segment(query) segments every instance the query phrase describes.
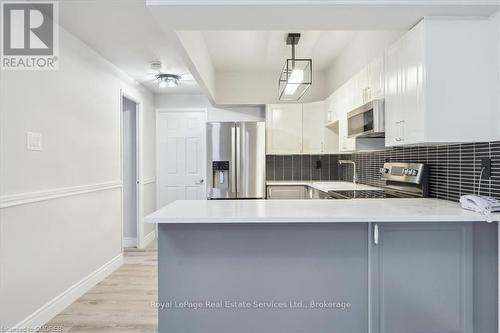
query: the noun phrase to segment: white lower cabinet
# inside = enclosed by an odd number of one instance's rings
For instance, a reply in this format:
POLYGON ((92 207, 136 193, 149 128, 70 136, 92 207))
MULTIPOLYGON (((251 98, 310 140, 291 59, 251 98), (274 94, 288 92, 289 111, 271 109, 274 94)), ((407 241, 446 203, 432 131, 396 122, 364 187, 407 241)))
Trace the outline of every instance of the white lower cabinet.
POLYGON ((492 80, 491 70, 493 62, 487 54, 493 54, 490 31, 491 27, 487 19, 453 19, 425 18, 386 51, 386 92, 385 103, 386 125, 386 146, 418 144, 491 141, 500 139, 500 126, 498 120, 498 93, 492 80))
POLYGON ((271 186, 267 186, 267 199, 276 200, 282 200, 301 199, 305 199, 307 194, 307 186, 283 185, 273 185, 271 186))

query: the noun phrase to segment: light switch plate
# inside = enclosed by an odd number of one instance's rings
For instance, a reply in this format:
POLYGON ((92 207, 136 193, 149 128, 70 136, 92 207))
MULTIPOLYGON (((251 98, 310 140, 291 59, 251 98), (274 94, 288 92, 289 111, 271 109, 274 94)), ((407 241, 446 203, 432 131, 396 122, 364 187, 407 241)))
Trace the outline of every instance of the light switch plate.
POLYGON ((33 151, 41 151, 42 149, 42 135, 41 133, 33 132, 27 132, 27 149, 33 151))

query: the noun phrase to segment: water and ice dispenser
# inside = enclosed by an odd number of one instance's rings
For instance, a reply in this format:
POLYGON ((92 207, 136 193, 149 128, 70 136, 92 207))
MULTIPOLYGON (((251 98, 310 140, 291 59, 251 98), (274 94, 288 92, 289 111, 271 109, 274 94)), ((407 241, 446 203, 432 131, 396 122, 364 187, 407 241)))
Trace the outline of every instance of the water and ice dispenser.
POLYGON ((212 180, 213 188, 226 190, 229 189, 229 161, 213 161, 212 164, 212 180))

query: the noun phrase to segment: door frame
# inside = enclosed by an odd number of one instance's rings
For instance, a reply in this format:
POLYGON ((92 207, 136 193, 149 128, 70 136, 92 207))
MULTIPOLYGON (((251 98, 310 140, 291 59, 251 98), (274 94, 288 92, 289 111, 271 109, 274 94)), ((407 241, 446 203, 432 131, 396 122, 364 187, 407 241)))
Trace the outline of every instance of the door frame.
POLYGON ((207 156, 206 141, 206 124, 208 121, 208 108, 184 108, 180 107, 178 108, 159 108, 155 110, 156 128, 155 132, 156 134, 155 142, 156 164, 156 178, 157 182, 156 191, 156 209, 162 208, 160 206, 160 178, 159 155, 159 137, 160 133, 159 124, 160 119, 159 115, 166 113, 173 114, 194 113, 198 113, 202 114, 202 121, 203 125, 202 130, 203 141, 202 148, 202 173, 205 178, 203 185, 203 189, 206 199, 206 194, 207 190, 206 186, 207 182, 206 180, 207 176, 206 160, 207 156))
POLYGON ((120 174, 120 178, 122 183, 121 190, 121 226, 122 248, 122 252, 124 247, 124 213, 125 209, 124 204, 124 158, 123 149, 124 151, 123 136, 124 132, 123 127, 123 98, 127 98, 136 104, 135 117, 136 154, 135 158, 136 164, 136 244, 136 248, 142 248, 143 238, 143 213, 142 204, 143 200, 142 171, 142 104, 139 99, 120 89, 120 174))

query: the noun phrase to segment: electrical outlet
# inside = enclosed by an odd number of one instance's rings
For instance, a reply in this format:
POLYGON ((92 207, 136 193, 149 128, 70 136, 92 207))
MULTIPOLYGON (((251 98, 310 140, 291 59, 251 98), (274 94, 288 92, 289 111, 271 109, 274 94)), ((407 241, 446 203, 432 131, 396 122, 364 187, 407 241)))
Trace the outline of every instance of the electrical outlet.
POLYGON ((27 132, 26 138, 27 144, 27 150, 36 151, 41 151, 42 149, 42 135, 41 133, 31 132, 27 132))
POLYGON ((480 177, 483 179, 487 179, 491 178, 491 158, 487 157, 484 157, 480 159, 481 163, 482 176, 480 177))

